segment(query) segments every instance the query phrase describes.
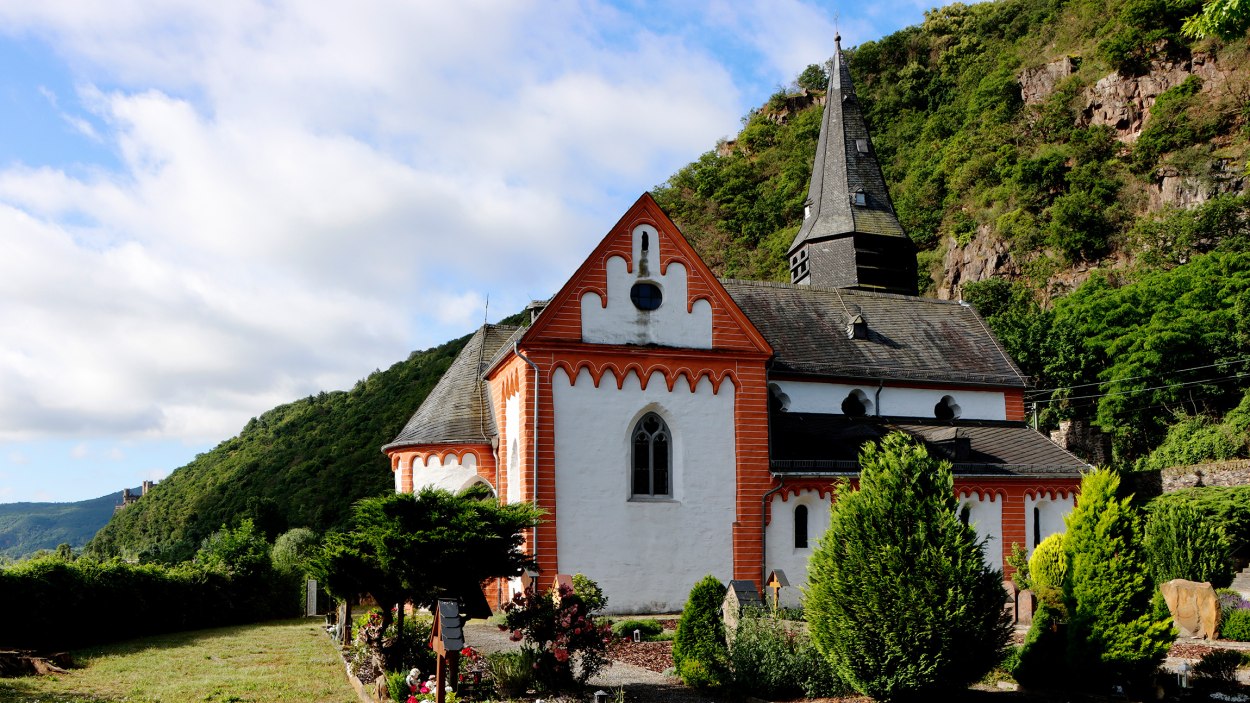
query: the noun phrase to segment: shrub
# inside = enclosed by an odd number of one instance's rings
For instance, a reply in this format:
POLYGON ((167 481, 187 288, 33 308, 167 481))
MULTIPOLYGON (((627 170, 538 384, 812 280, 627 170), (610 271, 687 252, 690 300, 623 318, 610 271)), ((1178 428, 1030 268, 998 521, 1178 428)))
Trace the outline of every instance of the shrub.
POLYGON ((1065 649, 1066 631, 1056 608, 1040 604, 1018 655, 1004 659, 1004 668, 1023 686, 1030 688, 1048 688, 1061 687, 1064 682, 1056 677, 1056 672, 1062 671, 1065 665, 1065 649))
POLYGON ((1177 504, 1163 504, 1149 511, 1145 532, 1145 543, 1151 574, 1156 585, 1175 579, 1183 579, 1200 582, 1210 582, 1217 587, 1227 586, 1234 577, 1230 543, 1218 522, 1190 506, 1177 504))
POLYGON ((1228 538, 1235 553, 1250 549, 1250 486, 1222 487, 1213 486, 1183 489, 1158 496, 1150 502, 1148 509, 1154 511, 1165 505, 1182 504, 1191 506, 1220 525, 1228 538))
POLYGON ((87 557, 68 562, 52 556, 29 560, 0 570, 0 603, 22 603, 14 619, 0 629, 0 648, 62 650, 147 635, 244 623, 294 615, 286 581, 274 578, 266 560, 259 570, 231 575, 189 563, 175 567, 130 564, 119 561, 99 562, 87 557), (144 612, 148 616, 117 618, 117 612, 144 612))
POLYGON ((1056 533, 1049 536, 1038 545, 1029 561, 1031 580, 1038 601, 1058 612, 1062 612, 1062 589, 1067 570, 1067 558, 1064 548, 1063 533, 1056 533))
POLYGON ((584 602, 567 586, 562 586, 557 593, 521 591, 503 606, 504 622, 499 629, 512 630, 514 639, 523 639, 533 658, 533 670, 538 683, 549 691, 557 692, 583 685, 608 663, 606 648, 611 636, 608 626, 594 623, 584 602))
POLYGON ((1202 679, 1221 684, 1227 684, 1236 683, 1236 670, 1247 663, 1246 655, 1242 652, 1236 650, 1216 649, 1205 653, 1193 668, 1193 673, 1196 678, 1202 679))
POLYGON ((959 521, 950 464, 930 457, 925 449, 899 432, 886 437, 879 446, 867 445, 861 454, 860 490, 853 490, 847 481, 839 486, 829 526, 809 562, 809 585, 804 604, 813 641, 842 680, 864 695, 881 698, 946 689, 961 689, 985 675, 1001 659, 1010 631, 1003 612, 1004 596, 1001 572, 987 568, 983 559, 984 544, 977 541, 975 530, 959 521))
POLYGON ((1116 683, 1141 685, 1161 663, 1174 638, 1170 620, 1157 618, 1151 606, 1153 590, 1148 579, 1146 556, 1141 543, 1141 517, 1128 498, 1116 499, 1120 481, 1117 473, 1102 468, 1086 474, 1082 480, 1078 505, 1066 519, 1067 532, 1063 540, 1071 568, 1062 593, 1068 615, 1067 660, 1076 680, 1092 685, 1116 683))
POLYGON ((728 663, 728 653, 720 608, 726 589, 713 575, 708 575, 695 584, 682 611, 674 641, 672 654, 677 675, 689 686, 703 688, 720 686, 729 682, 728 663))
POLYGON ((600 612, 607 607, 609 599, 597 582, 581 573, 576 573, 572 578, 574 593, 582 600, 589 612, 594 613, 600 612))
POLYGON ((756 696, 776 700, 802 696, 815 697, 831 696, 844 692, 846 688, 837 679, 831 668, 811 642, 803 628, 788 627, 780 620, 767 611, 755 611, 745 614, 740 621, 730 652, 730 662, 736 688, 756 696))
POLYGON ((654 637, 660 635, 663 631, 662 626, 657 622, 653 620, 628 619, 616 623, 612 625, 612 631, 615 636, 622 639, 631 639, 635 630, 639 630, 641 635, 644 639, 654 637))
POLYGON ((1250 642, 1250 610, 1244 609, 1236 609, 1228 612, 1223 618, 1221 625, 1221 634, 1224 639, 1243 642, 1250 642))
POLYGON ((406 702, 411 694, 411 689, 407 681, 407 672, 391 672, 386 674, 387 685, 391 700, 401 703, 406 702))
POLYGON ((535 656, 531 650, 521 649, 522 650, 496 652, 486 655, 486 667, 498 695, 506 699, 511 699, 525 694, 535 684, 534 675, 535 656))

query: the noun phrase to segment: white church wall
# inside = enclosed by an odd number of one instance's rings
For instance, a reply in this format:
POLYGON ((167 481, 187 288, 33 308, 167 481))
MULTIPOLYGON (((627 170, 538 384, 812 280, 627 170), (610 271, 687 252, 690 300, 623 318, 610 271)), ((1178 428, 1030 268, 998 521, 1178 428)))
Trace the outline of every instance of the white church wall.
POLYGON ((616 255, 606 260, 607 306, 598 292, 587 292, 581 297, 582 340, 589 343, 651 345, 707 349, 712 348, 712 310, 708 300, 697 299, 688 311, 687 268, 673 261, 661 275, 659 238, 654 226, 640 225, 633 230, 633 258, 639 265, 630 273, 626 260, 616 255), (661 304, 657 309, 648 311, 640 310, 631 299, 631 288, 640 281, 654 283, 662 291, 661 304), (646 252, 641 248, 644 235, 649 243, 646 252))
POLYGON ((1036 496, 1026 496, 1025 503, 1026 542, 1028 543, 1028 555, 1032 555, 1035 546, 1052 534, 1065 532, 1064 518, 1075 508, 1075 495, 1050 492, 1046 492, 1036 496))
POLYGON ((789 607, 799 606, 801 588, 806 586, 808 561, 817 543, 829 525, 831 506, 831 497, 821 497, 820 492, 815 490, 801 490, 786 500, 779 494, 774 494, 770 500, 770 520, 765 533, 765 558, 767 565, 764 576, 776 569, 783 569, 791 587, 782 590, 782 605, 789 607), (807 507, 808 540, 806 549, 795 545, 795 508, 800 505, 807 507))
POLYGON ((968 509, 968 523, 974 527, 979 540, 986 542, 983 554, 984 561, 990 568, 1002 570, 1003 564, 1002 517, 1003 497, 996 494, 978 495, 975 491, 959 495, 959 510, 968 509))
POLYGON ((936 405, 949 395, 959 407, 959 419, 1006 420, 1006 400, 1003 392, 897 387, 887 386, 879 389, 873 384, 860 385, 790 381, 774 381, 771 385, 775 385, 789 400, 786 411, 843 414, 842 402, 857 389, 868 402, 867 414, 897 417, 934 417, 936 405), (879 403, 880 412, 873 406, 879 403))
POLYGON ((504 456, 506 463, 506 478, 507 482, 506 497, 506 502, 510 504, 520 502, 522 498, 522 483, 520 465, 520 436, 521 428, 520 399, 519 394, 515 393, 505 399, 505 424, 503 436, 504 456))
POLYGON ((411 471, 410 465, 401 458, 397 463, 396 469, 394 472, 394 489, 396 493, 402 493, 403 491, 404 476, 411 471))
POLYGON ((735 519, 735 483, 734 382, 726 378, 714 395, 711 381, 703 377, 693 392, 682 378, 670 394, 662 374, 655 371, 644 391, 636 374, 630 372, 619 390, 613 372, 606 372, 597 388, 589 372, 583 369, 572 386, 564 369, 557 369, 552 379, 558 555, 560 572, 585 574, 599 582, 609 597, 611 612, 655 612, 680 610, 692 585, 709 572, 725 582, 732 576, 732 525, 735 519), (649 410, 661 415, 671 431, 671 498, 631 498, 631 434, 637 422, 649 410))

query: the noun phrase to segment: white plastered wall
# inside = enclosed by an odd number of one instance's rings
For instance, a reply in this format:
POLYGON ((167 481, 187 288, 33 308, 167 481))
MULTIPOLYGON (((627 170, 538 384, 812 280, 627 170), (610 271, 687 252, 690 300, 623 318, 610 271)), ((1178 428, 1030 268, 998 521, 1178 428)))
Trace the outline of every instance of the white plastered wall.
POLYGON ((867 414, 895 417, 934 417, 934 407, 946 396, 951 396, 960 409, 960 419, 1006 420, 1005 396, 1002 392, 898 387, 882 387, 878 396, 878 386, 870 384, 859 385, 789 381, 774 381, 769 385, 774 385, 789 399, 785 409, 790 412, 802 412, 842 414, 842 402, 856 389, 860 390, 872 405, 879 404, 881 408, 870 407, 867 414))
POLYGON ((765 540, 767 568, 764 575, 778 569, 783 570, 791 587, 782 589, 781 598, 783 606, 794 607, 800 603, 801 589, 806 586, 808 561, 820 538, 828 528, 832 503, 829 494, 822 498, 817 490, 801 490, 786 500, 779 494, 774 494, 770 500, 770 521, 766 529, 765 540), (799 505, 807 506, 808 513, 808 548, 795 548, 795 508, 799 505))
POLYGON ((730 379, 724 379, 717 394, 706 377, 699 380, 693 392, 682 377, 670 393, 662 374, 655 371, 644 391, 636 374, 628 373, 620 390, 613 372, 606 372, 597 388, 589 372, 583 369, 572 386, 563 368, 552 375, 558 562, 561 573, 583 573, 597 581, 609 597, 609 612, 672 612, 682 608, 693 583, 709 573, 726 582, 732 575, 732 526, 735 519, 736 476, 734 418, 735 387, 730 379), (639 419, 648 411, 659 413, 672 432, 671 499, 632 499, 630 493, 631 432, 639 419))
POLYGON ((522 482, 520 464, 520 440, 521 426, 520 401, 519 394, 514 393, 505 400, 505 429, 503 439, 505 452, 507 488, 506 495, 506 502, 510 504, 520 502, 522 494, 522 482))
POLYGON ((631 274, 625 260, 617 255, 606 260, 607 306, 598 292, 587 292, 581 297, 582 338, 586 343, 653 345, 706 349, 712 348, 712 311, 709 301, 700 299, 688 310, 687 270, 683 264, 672 262, 662 276, 660 269, 661 256, 659 238, 655 228, 649 225, 640 225, 632 230, 633 256, 638 265, 631 274), (662 291, 662 302, 658 309, 650 311, 639 310, 633 303, 630 296, 631 289, 638 281, 655 283, 662 291), (649 241, 648 250, 643 254, 642 243, 644 233, 649 241))
POLYGON ((1052 534, 1061 533, 1066 530, 1064 519, 1075 507, 1075 495, 1050 492, 1046 492, 1036 496, 1025 496, 1025 507, 1026 541, 1028 545, 1028 555, 1032 555, 1035 545, 1052 534))
POLYGON ((959 510, 961 514, 965 507, 969 509, 969 524, 974 527, 979 541, 984 542, 983 558, 986 564, 990 569, 1003 570, 1002 519, 1003 496, 995 494, 980 495, 976 492, 959 494, 959 510))

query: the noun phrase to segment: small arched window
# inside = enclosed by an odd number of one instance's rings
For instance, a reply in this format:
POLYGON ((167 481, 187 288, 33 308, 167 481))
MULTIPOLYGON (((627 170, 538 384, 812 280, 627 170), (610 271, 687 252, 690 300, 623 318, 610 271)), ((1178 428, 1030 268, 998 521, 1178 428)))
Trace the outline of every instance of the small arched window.
POLYGON ((666 497, 670 495, 671 434, 665 422, 656 413, 647 413, 638 422, 633 431, 632 440, 632 492, 633 496, 652 497, 661 496, 666 497))
POLYGON ((797 505, 794 510, 794 548, 799 549, 804 549, 808 548, 808 509, 806 505, 797 505))

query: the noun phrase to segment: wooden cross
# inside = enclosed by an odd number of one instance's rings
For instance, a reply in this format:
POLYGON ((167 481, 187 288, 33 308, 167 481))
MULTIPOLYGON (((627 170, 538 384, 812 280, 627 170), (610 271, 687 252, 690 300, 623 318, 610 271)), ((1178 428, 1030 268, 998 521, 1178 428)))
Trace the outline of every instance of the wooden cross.
POLYGON ((788 580, 782 570, 776 569, 770 575, 766 585, 772 591, 773 599, 773 607, 775 611, 779 608, 779 595, 781 588, 789 586, 788 580))

